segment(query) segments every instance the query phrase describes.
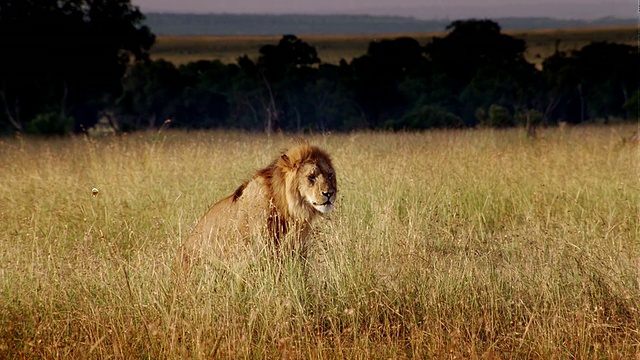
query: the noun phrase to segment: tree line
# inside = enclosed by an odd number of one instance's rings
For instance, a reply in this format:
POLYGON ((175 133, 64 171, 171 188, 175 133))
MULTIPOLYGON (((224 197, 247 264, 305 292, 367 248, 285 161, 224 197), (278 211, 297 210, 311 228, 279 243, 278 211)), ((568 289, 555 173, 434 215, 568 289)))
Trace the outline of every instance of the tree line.
POLYGON ((143 14, 127 0, 0 0, 0 47, 4 50, 0 62, 0 125, 3 132, 19 131, 35 133, 60 134, 89 129, 102 117, 121 132, 158 127, 168 119, 177 128, 237 128, 255 131, 348 131, 356 129, 417 129, 485 126, 498 127, 552 125, 560 121, 571 123, 615 119, 637 120, 639 98, 638 83, 638 50, 631 46, 606 42, 595 42, 568 53, 557 51, 543 62, 540 70, 524 59, 525 42, 502 33, 499 24, 490 20, 454 20, 447 28, 447 34, 424 45, 409 37, 370 42, 366 53, 349 61, 343 60, 337 65, 323 63, 314 47, 294 35, 284 35, 278 43, 261 46, 257 60, 244 55, 232 64, 203 60, 178 66, 163 60, 151 60, 148 53, 155 39, 150 29, 142 24, 143 14))

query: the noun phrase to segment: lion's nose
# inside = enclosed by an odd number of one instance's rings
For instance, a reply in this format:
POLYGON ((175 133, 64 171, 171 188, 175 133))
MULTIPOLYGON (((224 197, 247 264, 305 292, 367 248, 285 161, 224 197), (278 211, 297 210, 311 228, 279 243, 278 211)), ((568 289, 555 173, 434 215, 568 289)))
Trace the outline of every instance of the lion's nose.
POLYGON ((322 193, 325 197, 330 198, 334 195, 334 192, 322 192, 322 193))

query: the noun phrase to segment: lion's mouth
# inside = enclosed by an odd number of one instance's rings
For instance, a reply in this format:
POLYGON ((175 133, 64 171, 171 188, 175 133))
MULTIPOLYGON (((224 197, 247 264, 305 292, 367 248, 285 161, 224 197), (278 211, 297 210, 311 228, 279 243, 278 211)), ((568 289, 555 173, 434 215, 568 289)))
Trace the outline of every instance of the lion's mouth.
POLYGON ((315 209, 324 214, 328 213, 332 211, 334 207, 334 204, 330 201, 332 200, 328 200, 323 203, 319 203, 313 202, 312 204, 315 209))

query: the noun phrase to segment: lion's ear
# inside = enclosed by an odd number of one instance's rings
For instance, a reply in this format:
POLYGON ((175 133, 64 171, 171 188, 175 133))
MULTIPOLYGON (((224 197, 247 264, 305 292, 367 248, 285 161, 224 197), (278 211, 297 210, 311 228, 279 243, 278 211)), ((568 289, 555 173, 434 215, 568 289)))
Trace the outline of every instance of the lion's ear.
POLYGON ((282 154, 278 161, 278 165, 279 167, 288 169, 295 170, 301 165, 299 161, 293 161, 288 155, 284 154, 282 154))
POLYGON ((278 162, 278 165, 283 168, 293 168, 293 164, 291 162, 289 158, 286 154, 282 154, 278 162))

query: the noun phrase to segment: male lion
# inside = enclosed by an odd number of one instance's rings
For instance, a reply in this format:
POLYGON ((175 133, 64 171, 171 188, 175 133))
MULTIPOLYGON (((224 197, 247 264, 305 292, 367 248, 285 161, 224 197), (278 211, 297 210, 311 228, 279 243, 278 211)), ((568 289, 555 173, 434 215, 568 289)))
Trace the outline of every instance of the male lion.
POLYGON ((210 252, 220 253, 241 251, 243 244, 257 238, 267 239, 270 246, 278 247, 286 239, 303 245, 310 231, 312 222, 317 215, 326 214, 333 210, 336 197, 337 186, 335 172, 328 154, 319 148, 306 143, 302 143, 287 150, 267 167, 259 171, 251 178, 238 187, 234 193, 215 203, 199 222, 182 248, 181 260, 184 269, 188 269, 192 260, 210 252))

